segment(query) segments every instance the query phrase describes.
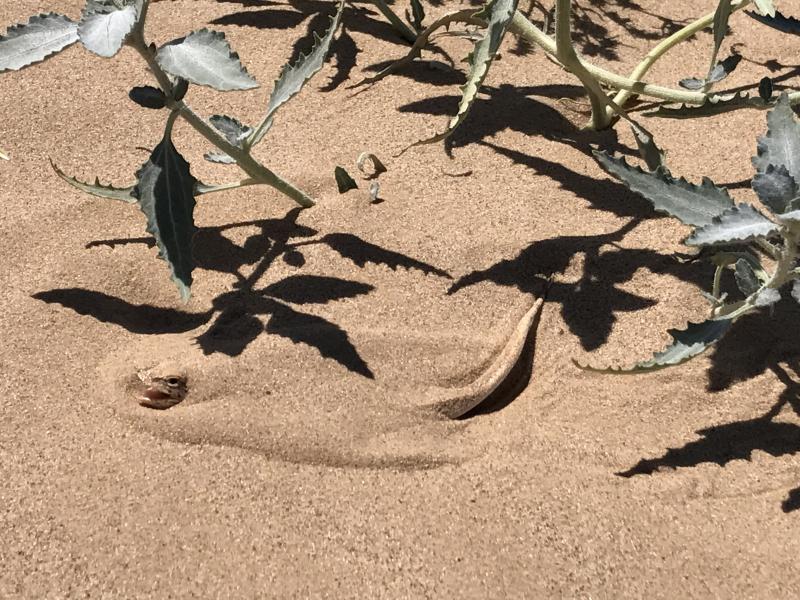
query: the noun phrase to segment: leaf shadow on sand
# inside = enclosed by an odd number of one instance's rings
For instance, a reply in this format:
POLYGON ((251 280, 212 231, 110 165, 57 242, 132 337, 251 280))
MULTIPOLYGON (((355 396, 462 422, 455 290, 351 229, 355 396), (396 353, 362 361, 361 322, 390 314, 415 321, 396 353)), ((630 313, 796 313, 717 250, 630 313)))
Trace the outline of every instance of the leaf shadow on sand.
MULTIPOLYGON (((259 281, 273 263, 280 259, 298 269, 305 264, 303 246, 323 245, 362 268, 368 263, 381 264, 393 269, 411 269, 446 278, 451 278, 447 272, 426 263, 370 243, 352 234, 332 233, 317 237, 317 230, 295 223, 301 209, 292 209, 283 219, 268 219, 201 228, 195 241, 195 259, 198 267, 234 275, 237 280, 232 290, 214 298, 211 310, 201 313, 131 303, 96 291, 77 288, 56 289, 35 293, 33 297, 48 303, 55 303, 103 322, 115 324, 134 333, 151 335, 190 331, 210 322, 210 327, 195 339, 205 354, 219 353, 236 357, 263 332, 271 333, 314 348, 324 357, 333 359, 349 370, 372 379, 373 373, 351 342, 345 330, 320 316, 304 312, 296 307, 327 303, 370 293, 375 288, 368 283, 324 276, 294 274, 260 288, 259 281), (256 227, 261 231, 248 237, 242 246, 238 246, 223 235, 224 231, 242 227, 256 227), (254 267, 246 276, 243 271, 247 265, 254 267)), ((154 245, 152 237, 93 241, 86 247, 136 244, 154 245)))
MULTIPOLYGON (((776 419, 787 407, 800 418, 800 342, 795 334, 800 311, 796 302, 787 299, 777 304, 772 318, 767 312, 749 315, 738 321, 730 333, 717 344, 710 356, 711 366, 708 372, 707 391, 714 392, 726 389, 739 382, 770 372, 783 384, 784 388, 775 404, 764 414, 758 417, 714 426, 697 431, 701 438, 677 448, 669 448, 661 457, 641 459, 635 466, 616 474, 622 477, 653 474, 662 469, 697 466, 702 463, 713 463, 723 466, 734 460, 751 460, 753 451, 759 450, 776 457, 800 453, 800 425, 776 419)), ((782 504, 784 512, 800 509, 800 486, 789 492, 782 504)))
MULTIPOLYGON (((287 62, 294 63, 303 55, 310 51, 314 43, 314 33, 320 34, 330 26, 330 19, 335 11, 335 3, 318 0, 290 0, 284 3, 268 1, 260 2, 252 0, 217 0, 224 3, 239 4, 246 8, 257 7, 261 9, 234 12, 217 18, 210 24, 265 29, 292 29, 305 23, 306 34, 295 42, 287 62)), ((335 73, 328 82, 319 89, 324 92, 332 91, 348 79, 357 62, 359 49, 349 31, 364 33, 387 42, 408 46, 408 44, 378 12, 363 6, 348 5, 343 18, 345 25, 331 45, 329 59, 335 61, 335 73)))

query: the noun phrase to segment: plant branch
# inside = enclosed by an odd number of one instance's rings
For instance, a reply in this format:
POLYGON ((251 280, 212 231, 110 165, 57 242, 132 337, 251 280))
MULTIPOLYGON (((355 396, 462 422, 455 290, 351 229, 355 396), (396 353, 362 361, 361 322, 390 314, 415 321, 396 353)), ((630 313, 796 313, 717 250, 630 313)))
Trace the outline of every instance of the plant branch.
MULTIPOLYGON (((716 12, 711 12, 682 28, 656 45, 634 69, 629 76, 630 80, 639 81, 659 59, 669 50, 712 24, 716 12)), ((623 106, 628 100, 636 95, 629 90, 623 89, 613 99, 618 105, 623 106)), ((731 4, 731 14, 749 5, 753 0, 740 0, 731 4)))
POLYGON ((168 107, 176 112, 200 134, 216 147, 233 158, 244 172, 260 183, 267 184, 288 196, 305 209, 316 204, 309 196, 264 166, 250 155, 247 151, 229 142, 201 118, 182 100, 175 100, 173 96, 173 85, 166 73, 162 70, 156 59, 154 47, 148 46, 140 29, 136 29, 129 38, 129 44, 143 57, 158 83, 168 98, 168 107))

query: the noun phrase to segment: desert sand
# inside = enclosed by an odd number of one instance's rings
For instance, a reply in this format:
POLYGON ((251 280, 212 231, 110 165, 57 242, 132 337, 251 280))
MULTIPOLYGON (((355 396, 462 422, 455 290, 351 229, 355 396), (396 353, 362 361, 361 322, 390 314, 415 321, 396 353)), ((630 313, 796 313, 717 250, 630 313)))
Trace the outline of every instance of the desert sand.
MULTIPOLYGON (((636 158, 628 128, 586 133, 577 82, 538 52, 507 38, 472 114, 449 143, 399 150, 440 130, 456 108, 463 72, 437 69, 424 61, 356 95, 349 86, 404 53, 406 46, 375 9, 361 3, 347 8, 333 57, 313 82, 281 112, 257 156, 319 201, 305 212, 269 187, 254 187, 205 196, 198 200, 194 296, 184 305, 144 230, 144 217, 135 206, 84 195, 55 177, 47 159, 76 177, 127 186, 161 136, 166 113, 139 108, 126 98, 130 87, 152 82, 140 59, 128 48, 106 61, 75 46, 47 62, 0 78, 0 144, 12 161, 0 161, 2 294, 0 362, 0 596, 10 598, 146 597, 409 598, 796 598, 800 593, 800 458, 798 306, 785 300, 774 313, 744 318, 717 348, 682 368, 626 378, 585 373, 571 363, 630 364, 667 344, 667 329, 705 318, 712 271, 708 263, 678 261, 687 228, 658 214, 597 167, 590 150, 600 146, 636 158), (482 409, 452 421, 429 409, 437 390, 467 385, 489 366, 552 275, 549 295, 511 387, 482 409), (190 396, 176 407, 160 412, 138 406, 128 384, 137 371, 176 361, 190 374, 190 396), (379 177, 382 203, 369 203, 368 184, 339 196, 332 174, 338 164, 356 175, 355 158, 363 151, 375 152, 389 169, 379 177)), ((160 43, 204 26, 224 31, 261 89, 224 94, 193 86, 186 100, 201 114, 225 113, 257 123, 282 63, 308 48, 308 31, 326 26, 331 2, 178 0, 152 4, 147 35, 160 43)), ((747 200, 756 138, 765 131, 765 113, 751 109, 699 121, 647 120, 673 171, 696 182, 705 174, 747 200)), ((713 9, 715 2, 580 2, 578 47, 599 64, 625 74, 667 31, 713 9)), ((745 57, 728 86, 750 86, 768 73, 779 87, 796 87, 799 41, 736 14, 722 54, 734 46, 745 57)), ((712 37, 705 31, 658 63, 648 80, 669 86, 706 70, 712 37)), ((205 140, 180 123, 174 141, 198 178, 208 182, 237 180, 238 169, 204 162, 205 140)), ((7 0, 0 7, 0 24, 11 24, 48 9, 78 17, 83 1, 7 0)), ((470 50, 464 39, 445 38, 440 45, 458 61, 470 50)), ((462 6, 425 4, 433 15, 462 6)))

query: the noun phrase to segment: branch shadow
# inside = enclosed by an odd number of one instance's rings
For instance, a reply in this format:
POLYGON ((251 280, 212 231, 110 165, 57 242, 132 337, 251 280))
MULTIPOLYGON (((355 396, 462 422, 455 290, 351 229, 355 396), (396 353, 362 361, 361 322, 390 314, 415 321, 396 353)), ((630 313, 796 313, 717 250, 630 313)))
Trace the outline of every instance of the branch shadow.
POLYGON ((618 287, 629 281, 640 268, 645 267, 654 273, 667 274, 699 285, 713 274, 709 265, 682 263, 674 257, 651 250, 625 249, 616 245, 639 224, 639 219, 633 219, 616 231, 602 235, 578 236, 562 236, 533 242, 512 259, 504 259, 483 270, 477 270, 467 274, 455 281, 448 290, 448 294, 454 294, 467 287, 486 281, 514 288, 532 295, 553 275, 564 272, 577 254, 582 254, 584 259, 583 272, 577 282, 552 282, 547 301, 560 304, 562 318, 571 332, 577 336, 583 348, 588 351, 596 349, 606 342, 616 320, 616 313, 637 311, 654 305, 658 300, 639 296, 618 287))
MULTIPOLYGON (((205 354, 219 353, 237 357, 262 333, 271 333, 314 348, 324 357, 331 358, 349 370, 369 378, 375 377, 342 328, 320 316, 304 312, 295 307, 324 304, 371 293, 375 288, 367 283, 339 278, 302 274, 293 274, 262 287, 258 282, 273 263, 281 258, 289 265, 299 269, 304 265, 303 246, 323 245, 362 268, 368 263, 384 265, 395 270, 400 267, 449 278, 447 272, 426 263, 376 245, 351 234, 333 233, 318 237, 318 231, 296 223, 300 208, 289 211, 283 219, 267 219, 201 228, 197 235, 194 253, 198 267, 234 275, 236 279, 232 290, 214 298, 211 310, 201 313, 132 303, 95 291, 78 288, 55 289, 36 293, 32 297, 47 303, 55 303, 81 314, 122 327, 133 333, 149 335, 188 332, 210 323, 209 327, 194 339, 205 354), (244 227, 259 229, 258 233, 249 236, 239 247, 223 235, 225 231, 244 227), (246 275, 242 269, 248 266, 253 267, 246 275)), ((152 238, 93 240, 87 247, 139 244, 154 245, 152 238)))
MULTIPOLYGON (((598 145, 621 154, 639 156, 637 151, 619 143, 616 130, 593 131, 580 129, 560 112, 551 106, 530 96, 554 98, 560 101, 582 98, 582 90, 577 86, 563 84, 519 87, 503 83, 498 87, 483 86, 480 93, 489 97, 484 98, 478 97, 474 103, 467 120, 467 125, 458 128, 443 142, 448 153, 453 149, 475 143, 480 143, 501 153, 500 148, 485 140, 493 137, 506 129, 528 136, 538 136, 567 145, 589 155, 593 145, 598 145)), ((456 113, 461 97, 457 95, 443 95, 422 99, 399 107, 398 111, 449 117, 456 113)), ((520 158, 526 155, 514 154, 520 158)))

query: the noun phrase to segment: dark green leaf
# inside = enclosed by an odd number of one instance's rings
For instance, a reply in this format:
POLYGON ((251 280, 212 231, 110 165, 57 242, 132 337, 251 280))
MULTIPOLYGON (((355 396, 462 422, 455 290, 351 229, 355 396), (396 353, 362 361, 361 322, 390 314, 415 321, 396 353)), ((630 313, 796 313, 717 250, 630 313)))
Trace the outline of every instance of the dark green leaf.
POLYGON ((743 259, 739 259, 735 265, 735 278, 737 286, 744 296, 748 297, 756 291, 762 286, 755 272, 749 262, 743 259))
MULTIPOLYGON (((235 118, 224 115, 212 115, 209 120, 212 125, 222 134, 228 142, 237 147, 242 147, 243 142, 247 137, 253 131, 251 127, 243 124, 235 118)), ((225 153, 218 151, 211 151, 204 155, 205 159, 211 162, 226 164, 233 164, 237 161, 225 153)))
POLYGON ((166 97, 161 89, 150 86, 139 86, 132 88, 129 92, 129 96, 131 100, 143 107, 153 109, 163 109, 166 105, 166 97))
POLYGON ((759 97, 766 102, 772 98, 773 94, 773 83, 771 78, 765 76, 760 80, 759 85, 759 97))
POLYGON ((34 16, 30 18, 27 24, 20 24, 9 27, 5 35, 0 37, 0 71, 11 70, 18 70, 35 63, 40 62, 78 41, 77 24, 64 15, 53 13, 47 13, 34 16))
POLYGON ((163 138, 153 151, 149 159, 137 173, 137 183, 132 193, 139 201, 139 205, 147 218, 147 231, 155 238, 160 257, 167 261, 171 271, 173 280, 177 286, 184 301, 189 299, 194 263, 192 256, 192 242, 196 229, 193 218, 195 203, 194 193, 196 181, 190 172, 189 165, 172 144, 171 137, 172 118, 170 119, 163 138))

